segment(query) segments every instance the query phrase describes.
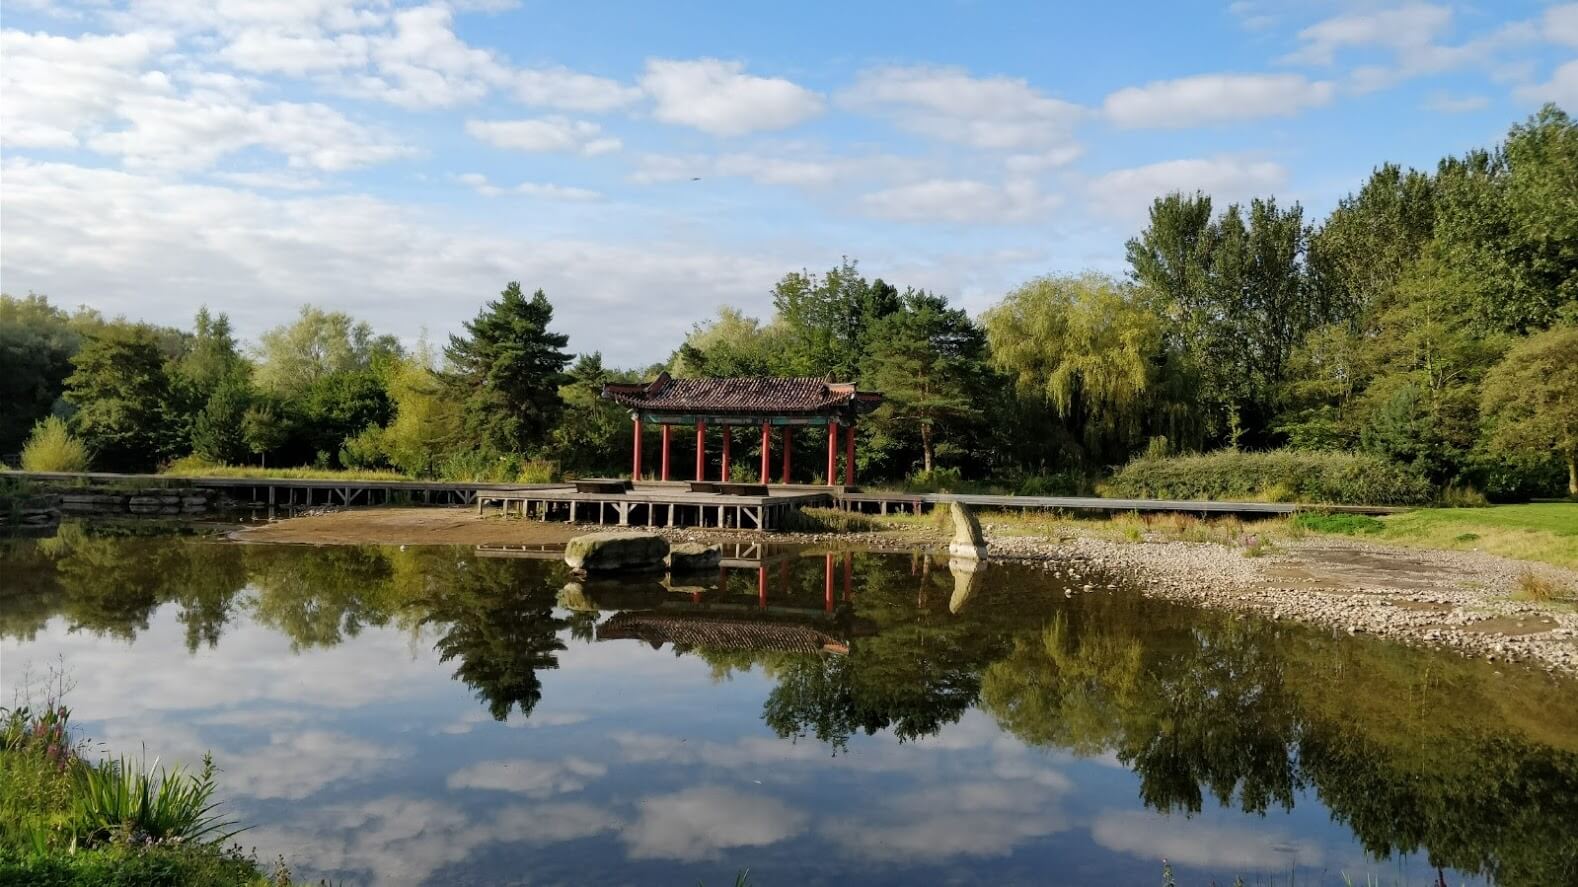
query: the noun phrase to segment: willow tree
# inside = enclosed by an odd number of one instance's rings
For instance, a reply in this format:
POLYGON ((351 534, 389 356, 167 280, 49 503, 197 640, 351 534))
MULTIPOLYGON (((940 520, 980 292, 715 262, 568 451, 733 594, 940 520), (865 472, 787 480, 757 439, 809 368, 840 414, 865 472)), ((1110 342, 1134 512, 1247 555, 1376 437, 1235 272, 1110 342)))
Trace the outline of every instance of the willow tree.
POLYGON ((1187 376, 1182 367, 1172 365, 1164 336, 1165 322, 1146 291, 1096 273, 1077 276, 1048 276, 1035 279, 1014 290, 982 317, 995 366, 1014 380, 1019 397, 1051 407, 1090 450, 1091 456, 1113 461, 1127 456, 1149 433, 1189 439, 1190 410, 1173 394, 1187 376))

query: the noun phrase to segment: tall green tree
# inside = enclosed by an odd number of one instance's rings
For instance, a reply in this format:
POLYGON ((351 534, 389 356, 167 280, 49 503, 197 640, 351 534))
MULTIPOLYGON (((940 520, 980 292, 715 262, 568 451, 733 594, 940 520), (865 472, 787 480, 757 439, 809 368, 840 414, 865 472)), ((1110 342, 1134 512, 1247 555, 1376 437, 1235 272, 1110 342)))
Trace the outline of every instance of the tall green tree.
POLYGON ((569 337, 549 330, 554 309, 540 288, 528 300, 518 282, 511 281, 496 300, 487 303, 474 320, 465 323, 465 336, 452 336, 446 354, 450 367, 448 380, 463 401, 466 430, 479 445, 501 452, 528 452, 545 441, 564 408, 559 389, 568 381, 564 371, 571 358, 564 350, 569 337))
POLYGON ((375 335, 369 323, 356 321, 343 312, 329 312, 304 304, 296 321, 266 331, 260 338, 255 384, 263 391, 294 396, 325 377, 338 373, 375 370, 378 363, 399 356, 402 350, 393 335, 375 335))
POLYGON ((193 453, 207 460, 227 464, 240 464, 246 461, 249 450, 245 429, 245 420, 251 401, 251 387, 244 373, 234 370, 218 379, 201 412, 194 418, 191 439, 193 453))
POLYGON ((887 438, 903 441, 918 437, 922 470, 933 471, 941 439, 946 442, 983 416, 989 372, 985 336, 963 310, 949 307, 946 298, 921 291, 908 291, 901 297, 899 309, 876 322, 871 333, 872 344, 863 376, 865 383, 884 392, 884 402, 873 418, 879 432, 887 438))
POLYGON ((633 446, 633 427, 627 410, 601 396, 603 384, 614 381, 634 381, 634 374, 617 372, 606 367, 599 351, 579 356, 568 374, 569 382, 559 389, 566 408, 551 433, 551 451, 564 469, 583 473, 616 470, 621 467, 618 463, 633 446))
POLYGON ((173 430, 170 420, 172 388, 156 332, 148 326, 115 324, 89 339, 72 359, 74 371, 66 381, 66 399, 77 409, 72 419, 75 430, 93 452, 96 463, 104 467, 125 470, 147 470, 175 454, 184 443, 173 430))
POLYGON ((36 422, 48 415, 63 391, 64 381, 71 372, 71 359, 80 346, 80 334, 68 313, 50 304, 46 296, 30 294, 20 298, 0 294, 0 453, 16 453, 36 422))
POLYGON ((1489 431, 1489 442, 1494 452, 1537 457, 1554 454, 1567 468, 1569 496, 1578 497, 1578 327, 1568 326, 1553 329, 1520 341, 1489 373, 1483 386, 1482 409, 1489 431))
POLYGON ((781 326, 765 325, 735 308, 724 305, 713 320, 695 325, 669 361, 669 370, 674 376, 684 378, 707 377, 765 376, 790 372, 785 361, 785 337, 781 326))
POLYGON ((900 309, 899 290, 880 279, 870 282, 859 273, 857 263, 846 258, 837 266, 820 275, 805 271, 788 274, 774 286, 775 325, 780 327, 783 338, 780 373, 791 375, 819 376, 830 375, 843 382, 857 379, 865 359, 875 323, 900 309))

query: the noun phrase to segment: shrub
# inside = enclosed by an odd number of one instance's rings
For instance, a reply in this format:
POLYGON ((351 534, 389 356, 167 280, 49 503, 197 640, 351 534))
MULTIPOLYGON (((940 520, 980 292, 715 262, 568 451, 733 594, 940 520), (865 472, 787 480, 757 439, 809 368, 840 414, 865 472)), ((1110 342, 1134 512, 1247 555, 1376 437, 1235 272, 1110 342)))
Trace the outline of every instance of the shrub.
POLYGON ((926 493, 943 492, 957 492, 963 484, 962 473, 957 468, 936 468, 928 472, 924 471, 911 474, 904 483, 904 491, 909 492, 922 492, 926 493))
POLYGON ((77 768, 78 785, 73 798, 73 817, 78 836, 90 843, 101 843, 122 832, 139 839, 202 842, 222 842, 237 833, 230 821, 221 819, 217 813, 218 802, 211 800, 215 789, 212 757, 206 756, 201 774, 193 774, 180 767, 167 770, 156 762, 145 769, 128 758, 77 768))
POLYGON ((1430 502, 1433 492, 1427 479, 1411 470, 1373 455, 1337 452, 1315 452, 1284 449, 1266 452, 1225 451, 1165 458, 1141 457, 1130 462, 1105 484, 1102 491, 1109 496, 1148 498, 1226 500, 1238 499, 1294 501, 1315 503, 1412 505, 1430 502))
POLYGON ((348 469, 359 470, 380 469, 389 468, 390 462, 384 429, 376 425, 370 425, 354 436, 345 439, 338 454, 339 464, 348 469))
POLYGON ((1481 493, 1471 485, 1459 485, 1450 482, 1442 489, 1437 503, 1443 507, 1464 508, 1475 508, 1488 507, 1489 503, 1485 495, 1481 493))
POLYGON ((1520 599, 1543 602, 1572 599, 1573 595, 1570 590, 1550 579, 1530 571, 1526 571, 1519 576, 1517 582, 1518 590, 1515 596, 1520 599))
POLYGON ((50 416, 36 424, 21 453, 21 467, 27 471, 50 472, 79 472, 87 470, 89 463, 89 455, 85 444, 70 433, 64 420, 55 416, 50 416))

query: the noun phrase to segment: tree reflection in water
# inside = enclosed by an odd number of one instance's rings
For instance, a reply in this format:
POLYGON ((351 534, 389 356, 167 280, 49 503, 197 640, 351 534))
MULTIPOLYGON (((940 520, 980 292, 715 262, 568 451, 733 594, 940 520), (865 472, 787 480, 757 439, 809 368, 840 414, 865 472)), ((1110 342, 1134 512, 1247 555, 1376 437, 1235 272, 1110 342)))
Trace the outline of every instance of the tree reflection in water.
MULTIPOLYGON (((1502 884, 1578 884, 1578 693, 1572 683, 1364 639, 1147 601, 1129 593, 1070 595, 1042 570, 995 566, 950 608, 955 583, 941 561, 857 554, 850 597, 817 621, 817 631, 842 634, 847 654, 676 646, 676 655, 701 657, 717 675, 757 668, 772 681, 761 717, 782 738, 825 742, 838 754, 856 734, 889 731, 901 740, 936 734, 976 707, 1025 743, 1084 755, 1111 754, 1137 774, 1142 802, 1158 810, 1194 813, 1211 801, 1251 812, 1294 807, 1310 792, 1376 856, 1425 850, 1432 864, 1491 877, 1502 884)), ((367 626, 392 626, 433 637, 437 653, 497 719, 528 718, 542 695, 541 671, 556 668, 567 641, 595 642, 598 609, 557 610, 555 600, 568 577, 557 562, 480 558, 460 549, 244 546, 195 537, 105 538, 67 525, 53 540, 0 542, 7 585, 0 597, 0 637, 27 639, 57 615, 75 629, 134 639, 160 605, 174 604, 190 649, 216 645, 239 611, 287 636, 297 650, 342 643, 367 626)), ((773 591, 775 612, 818 613, 824 601, 824 561, 800 558, 773 591)), ((604 607, 681 609, 691 597, 645 587, 606 595, 604 607)), ((757 592, 753 574, 699 596, 699 607, 757 592)))

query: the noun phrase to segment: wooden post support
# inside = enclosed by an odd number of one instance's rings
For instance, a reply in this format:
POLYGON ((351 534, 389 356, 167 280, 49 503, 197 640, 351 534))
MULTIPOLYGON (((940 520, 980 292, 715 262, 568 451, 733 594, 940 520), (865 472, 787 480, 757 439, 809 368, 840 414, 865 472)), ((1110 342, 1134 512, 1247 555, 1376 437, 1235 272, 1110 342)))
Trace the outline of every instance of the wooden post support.
POLYGON ((764 421, 761 428, 761 464, 760 469, 761 483, 765 485, 770 482, 770 471, 771 425, 764 421))
POLYGON ((759 608, 765 609, 767 606, 767 593, 768 583, 766 565, 758 566, 758 602, 759 608))
POLYGON ((786 485, 791 482, 792 438, 793 427, 785 425, 782 432, 783 440, 782 478, 781 482, 786 485))
POLYGON ((826 553, 824 567, 824 609, 830 613, 834 607, 833 576, 834 569, 832 553, 826 553))
POLYGON ((846 486, 855 486, 855 426, 852 422, 846 431, 845 450, 844 481, 846 486))
POLYGON ((825 482, 830 486, 837 485, 838 430, 836 422, 830 419, 827 426, 828 434, 828 446, 827 465, 825 482))
POLYGON ((700 422, 696 423, 696 460, 695 481, 705 481, 705 423, 700 422))
POLYGON ((720 482, 730 482, 732 428, 728 425, 724 425, 722 429, 722 454, 720 468, 720 482))
POLYGON ((665 423, 661 427, 661 443, 662 449, 661 454, 660 475, 661 481, 670 481, 670 475, 671 426, 665 423))
POLYGON ((632 481, 640 481, 642 472, 642 420, 637 416, 633 421, 634 429, 634 436, 632 470, 632 481))

